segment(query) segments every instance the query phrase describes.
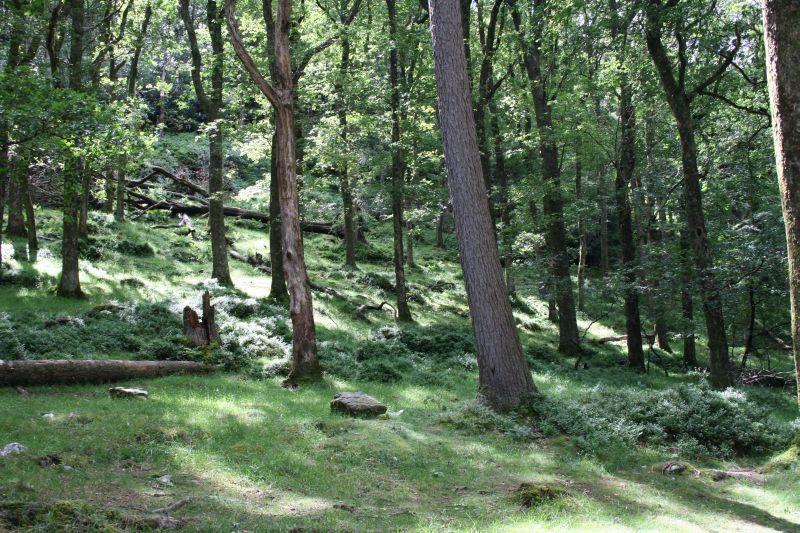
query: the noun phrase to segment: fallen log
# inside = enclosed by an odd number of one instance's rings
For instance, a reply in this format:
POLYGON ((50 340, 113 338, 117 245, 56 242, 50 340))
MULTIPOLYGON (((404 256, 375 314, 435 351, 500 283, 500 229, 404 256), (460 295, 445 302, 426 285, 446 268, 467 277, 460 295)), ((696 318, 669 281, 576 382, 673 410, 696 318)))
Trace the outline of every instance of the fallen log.
MULTIPOLYGON (((173 212, 196 216, 202 216, 208 214, 208 206, 204 204, 198 205, 183 203, 172 200, 157 200, 135 191, 128 190, 128 202, 143 211, 158 210, 167 210, 173 212)), ((326 223, 301 221, 301 229, 306 232, 331 235, 344 239, 344 229, 340 226, 326 223)), ((223 210, 224 215, 243 219, 260 221, 266 224, 269 223, 269 214, 235 207, 225 206, 223 210)))
POLYGON ((183 373, 198 374, 211 371, 214 367, 193 361, 140 361, 118 360, 40 360, 8 361, 0 360, 0 385, 39 385, 85 383, 101 383, 141 378, 149 378, 183 373))
POLYGON ((753 368, 744 368, 733 371, 737 382, 746 385, 750 385, 781 388, 786 387, 792 387, 796 386, 796 380, 792 372, 779 372, 770 370, 753 368))
POLYGON ((251 255, 242 253, 232 248, 228 250, 231 258, 244 262, 267 274, 272 274, 272 269, 264 260, 262 254, 258 253, 251 255))
MULTIPOLYGON (((617 336, 613 336, 598 338, 593 341, 599 344, 603 344, 613 342, 627 341, 627 335, 619 335, 617 336)), ((643 333, 642 338, 650 344, 654 342, 655 338, 655 334, 643 333)))
POLYGON ((378 305, 372 304, 363 304, 358 306, 355 311, 355 315, 359 320, 369 321, 366 315, 367 312, 372 310, 379 311, 386 307, 390 308, 392 310, 394 319, 397 320, 397 314, 395 308, 389 303, 385 301, 378 305))

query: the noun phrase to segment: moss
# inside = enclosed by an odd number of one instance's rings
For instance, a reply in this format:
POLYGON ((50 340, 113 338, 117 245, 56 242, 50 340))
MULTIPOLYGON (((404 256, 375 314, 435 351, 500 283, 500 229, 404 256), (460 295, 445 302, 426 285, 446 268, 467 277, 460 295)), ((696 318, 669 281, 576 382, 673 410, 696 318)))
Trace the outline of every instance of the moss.
POLYGON ((800 433, 798 433, 787 450, 772 458, 762 469, 765 472, 788 469, 797 464, 800 463, 800 433))
POLYGON ((60 500, 50 503, 26 502, 0 502, 0 526, 4 522, 10 526, 29 528, 40 530, 67 532, 82 532, 86 531, 103 532, 114 532, 125 529, 123 523, 127 521, 116 511, 98 507, 81 500, 60 500))
POLYGON ((532 483, 524 482, 514 491, 514 500, 525 508, 531 508, 563 497, 567 495, 567 491, 559 486, 548 483, 532 483))

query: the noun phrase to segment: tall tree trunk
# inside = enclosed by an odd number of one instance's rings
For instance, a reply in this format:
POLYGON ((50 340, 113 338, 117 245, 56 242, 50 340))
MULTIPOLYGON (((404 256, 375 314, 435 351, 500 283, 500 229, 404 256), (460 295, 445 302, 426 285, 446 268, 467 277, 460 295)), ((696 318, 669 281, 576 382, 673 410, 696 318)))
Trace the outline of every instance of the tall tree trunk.
POLYGON ((608 201, 606 195, 607 188, 606 183, 605 170, 600 168, 598 178, 598 192, 600 207, 599 221, 600 235, 600 264, 601 274, 604 279, 608 276, 610 268, 609 238, 608 223, 608 201))
MULTIPOLYGON (((620 237, 621 253, 624 286, 623 290, 626 327, 626 338, 628 353, 628 366, 644 373, 645 369, 638 291, 636 287, 638 266, 630 201, 628 190, 632 183, 635 164, 636 127, 635 110, 633 104, 631 87, 624 69, 621 74, 618 94, 619 114, 619 125, 621 136, 616 164, 615 197, 620 237)), ((618 63, 623 66, 627 61, 626 53, 627 49, 628 26, 618 12, 616 0, 608 0, 613 19, 611 32, 618 63)))
POLYGON ((479 151, 471 106, 469 81, 462 34, 459 0, 431 0, 429 5, 440 119, 448 174, 448 183, 452 199, 462 265, 475 338, 479 369, 479 394, 498 410, 517 407, 537 393, 522 352, 503 278, 481 171, 479 151))
POLYGON ((615 185, 616 206, 619 226, 624 287, 624 302, 628 355, 628 365, 638 371, 645 371, 638 292, 636 288, 638 266, 632 226, 631 206, 628 194, 628 189, 632 179, 635 162, 635 115, 630 87, 624 79, 619 89, 619 116, 621 132, 621 138, 615 185))
POLYGON ((80 209, 78 231, 80 238, 86 238, 88 235, 88 213, 91 182, 91 175, 84 164, 81 180, 80 209))
POLYGON ((290 312, 293 328, 292 368, 285 382, 289 387, 303 380, 318 379, 322 376, 318 358, 311 288, 305 266, 297 187, 295 143, 294 86, 289 41, 292 16, 292 0, 280 0, 274 27, 274 87, 266 81, 253 60, 242 44, 235 17, 235 0, 226 0, 226 9, 229 33, 234 50, 251 78, 274 107, 276 122, 277 170, 280 203, 283 244, 283 265, 286 276, 290 300, 290 312))
MULTIPOLYGON (((349 172, 349 162, 343 158, 339 172, 339 185, 343 208, 345 252, 345 267, 350 268, 356 268, 356 248, 357 232, 354 219, 355 214, 354 210, 353 193, 351 188, 349 172)), ((339 98, 338 110, 339 128, 339 134, 343 150, 348 150, 348 135, 346 87, 348 83, 350 64, 350 41, 346 34, 341 39, 341 57, 339 71, 339 78, 335 84, 334 89, 339 98)))
POLYGON ((222 24, 223 12, 215 0, 208 0, 206 7, 206 22, 211 38, 211 92, 207 95, 202 78, 202 58, 196 35, 188 0, 180 0, 179 13, 184 23, 190 47, 192 67, 191 76, 195 92, 203 110, 208 130, 209 154, 209 180, 208 184, 209 202, 209 225, 211 237, 212 265, 212 275, 221 285, 233 286, 229 270, 223 201, 224 189, 224 144, 221 114, 223 103, 224 46, 222 34, 222 24))
POLYGON ((269 225, 270 255, 272 270, 270 297, 278 301, 289 301, 289 296, 283 264, 283 255, 281 213, 278 174, 278 160, 280 156, 277 146, 277 131, 273 133, 271 153, 270 186, 270 201, 269 208, 270 220, 269 225))
POLYGON ((681 251, 681 280, 682 284, 680 292, 683 323, 682 333, 683 341, 683 359, 684 365, 688 368, 694 368, 698 366, 696 351, 694 318, 692 273, 689 242, 685 230, 681 231, 679 240, 681 251))
MULTIPOLYGON (((568 254, 561 185, 561 176, 558 151, 552 119, 552 110, 544 84, 544 75, 541 69, 542 62, 541 51, 543 35, 543 20, 534 21, 533 40, 528 44, 524 37, 519 9, 514 2, 512 6, 512 19, 523 49, 524 61, 533 99, 537 127, 540 136, 539 149, 542 165, 542 176, 545 188, 543 207, 546 228, 545 239, 550 258, 550 271, 555 300, 558 306, 559 318, 559 351, 566 354, 574 354, 580 350, 580 340, 577 325, 577 319, 570 275, 570 263, 568 254)), ((540 20, 546 6, 546 0, 534 0, 540 20)))
POLYGON ((10 175, 11 178, 8 189, 8 221, 6 229, 6 235, 13 237, 26 237, 27 235, 24 219, 24 202, 22 196, 21 185, 20 181, 21 177, 18 169, 19 165, 19 160, 10 160, 8 164, 11 170, 10 175))
POLYGON ((103 205, 103 210, 107 213, 114 213, 114 200, 116 192, 116 182, 113 169, 108 169, 106 170, 104 178, 104 187, 105 199, 103 205))
POLYGON ((587 246, 587 238, 585 220, 582 207, 582 161, 581 157, 580 146, 576 145, 575 156, 575 195, 578 212, 578 233, 579 243, 578 266, 577 276, 578 296, 578 311, 584 311, 585 307, 585 277, 587 246))
MULTIPOLYGON (((794 0, 764 0, 763 16, 767 57, 767 69, 773 124, 773 131, 777 166, 786 231, 789 268, 790 300, 793 350, 797 380, 800 385, 800 4, 794 0)), ((800 403, 800 387, 798 387, 798 400, 800 403)))
MULTIPOLYGON (((62 250, 62 272, 57 292, 59 296, 75 298, 83 296, 79 278, 79 258, 78 225, 83 167, 77 157, 70 155, 65 162, 63 175, 64 199, 62 250)), ((70 36, 69 73, 68 83, 71 90, 82 91, 83 66, 84 20, 84 0, 70 0, 71 32, 70 36)))
POLYGON ((708 239, 703 208, 694 127, 691 109, 691 98, 682 85, 682 77, 676 81, 673 71, 672 63, 661 40, 662 22, 659 0, 650 0, 647 15, 646 41, 651 58, 659 75, 664 92, 674 116, 680 138, 683 174, 683 198, 688 232, 699 282, 708 339, 710 366, 710 382, 714 388, 723 389, 732 385, 728 347, 723 315, 721 293, 713 271, 713 262, 708 239))
MULTIPOLYGON (((495 99, 489 99, 488 108, 491 115, 491 126, 493 134, 493 142, 495 181, 497 185, 498 200, 502 229, 500 235, 500 240, 502 247, 502 264, 504 268, 508 295, 516 294, 513 273, 513 230, 511 226, 511 203, 509 197, 509 191, 508 176, 505 164, 505 155, 502 144, 502 137, 500 132, 499 115, 495 99)), ((490 201, 490 216, 492 212, 492 205, 490 201)))
POLYGON ((126 163, 124 159, 120 164, 121 169, 116 169, 114 173, 116 184, 116 194, 115 217, 116 221, 123 221, 125 218, 125 200, 127 183, 125 169, 126 163))
POLYGON ((29 163, 28 158, 22 158, 18 166, 20 193, 24 205, 26 229, 29 253, 35 257, 36 252, 39 247, 38 243, 37 230, 34 205, 30 194, 28 173, 29 163))
POLYGON ((393 252, 398 319, 402 321, 411 321, 412 317, 408 303, 405 279, 403 234, 404 230, 403 209, 404 202, 403 198, 405 167, 401 146, 399 69, 397 41, 396 5, 394 0, 386 0, 388 11, 391 44, 389 66, 389 74, 391 90, 390 102, 392 121, 391 146, 392 156, 392 183, 391 192, 393 224, 394 254, 393 252))

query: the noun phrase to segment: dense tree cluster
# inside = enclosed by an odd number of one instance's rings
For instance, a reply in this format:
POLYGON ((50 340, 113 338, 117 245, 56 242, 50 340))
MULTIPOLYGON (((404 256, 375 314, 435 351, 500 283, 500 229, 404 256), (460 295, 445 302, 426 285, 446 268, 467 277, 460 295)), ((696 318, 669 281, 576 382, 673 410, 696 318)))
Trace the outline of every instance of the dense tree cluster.
POLYGON ((345 269, 356 269, 371 218, 391 220, 395 302, 399 321, 415 320, 405 272, 414 266, 414 243, 431 233, 439 247, 453 246, 447 232, 455 228, 475 334, 482 393, 495 407, 514 407, 535 393, 516 333, 512 309, 526 291, 541 294, 559 328, 559 351, 577 357, 584 349, 577 319, 615 307, 624 309, 628 365, 645 372, 648 338, 668 353, 681 347, 686 367, 707 366, 713 387, 730 387, 734 368, 761 358, 756 336, 793 334, 795 354, 800 350, 798 141, 798 7, 790 0, 743 1, 669 0, 431 0, 430 5, 416 0, 223 0, 11 0, 2 5, 0 96, 0 235, 27 237, 29 251, 38 249, 35 203, 63 209, 61 297, 81 297, 79 250, 89 231, 86 214, 93 208, 115 213, 117 219, 185 201, 199 202, 209 217, 213 278, 232 286, 224 211, 237 182, 246 181, 240 161, 255 162, 269 186, 268 210, 272 298, 288 301, 293 325, 293 368, 287 383, 319 376, 311 284, 304 259, 302 231, 308 228, 315 191, 336 188, 341 199, 333 225, 345 241, 345 269), (190 190, 177 198, 154 201, 151 176, 166 134, 201 133, 209 146, 188 177, 159 173, 190 190), (786 217, 794 326, 788 326, 787 252, 780 198, 786 217), (538 285, 518 285, 514 273, 523 267, 534 270, 538 285), (602 295, 602 301, 586 302, 589 283, 602 295), (708 350, 696 348, 695 337, 707 338, 708 350), (385 182, 386 196, 367 193, 385 182), (781 189, 776 179, 773 127, 781 189))

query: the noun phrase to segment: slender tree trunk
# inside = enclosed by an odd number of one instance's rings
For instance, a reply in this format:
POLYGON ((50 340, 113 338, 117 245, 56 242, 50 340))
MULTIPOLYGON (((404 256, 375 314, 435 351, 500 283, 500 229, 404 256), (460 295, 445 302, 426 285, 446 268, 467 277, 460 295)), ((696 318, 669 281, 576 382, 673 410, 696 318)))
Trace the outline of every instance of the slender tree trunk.
POLYGON ((116 192, 116 183, 113 170, 109 169, 105 171, 104 186, 105 200, 103 206, 103 210, 107 213, 114 213, 114 199, 116 192))
POLYGON ((120 164, 121 169, 115 170, 114 174, 116 182, 116 194, 115 217, 116 221, 123 221, 125 218, 125 202, 127 182, 124 169, 125 165, 125 159, 120 164))
POLYGON ((392 121, 392 131, 391 135, 392 149, 392 186, 391 191, 393 223, 395 281, 398 319, 402 321, 412 321, 412 316, 408 305, 405 279, 403 234, 404 230, 403 209, 404 202, 403 197, 405 167, 400 142, 401 138, 400 123, 400 99, 396 12, 395 0, 386 0, 388 10, 390 38, 392 43, 390 51, 389 72, 391 91, 390 102, 392 121))
MULTIPOLYGON (((491 115, 491 126, 493 134, 493 143, 495 179, 497 186, 500 220, 502 227, 500 238, 502 249, 502 264, 504 268, 508 295, 515 295, 515 289, 513 271, 513 230, 511 226, 511 203, 509 197, 509 189, 508 176, 505 164, 505 155, 502 144, 502 137, 500 131, 499 115, 495 101, 491 98, 488 102, 488 108, 491 115)), ((490 215, 492 212, 492 205, 490 201, 490 215)))
MULTIPOLYGON (((773 131, 777 166, 786 231, 789 268, 790 302, 793 351, 798 384, 800 384, 800 4, 794 0, 764 0, 763 16, 767 57, 767 68, 773 124, 773 131)), ((800 403, 800 385, 797 392, 800 403)))
MULTIPOLYGON (((512 7, 512 19, 520 40, 520 44, 524 52, 524 62, 532 93, 537 128, 540 135, 539 150, 542 163, 542 176, 545 188, 543 203, 546 230, 545 239, 550 258, 550 270, 555 299, 558 306, 559 318, 559 351, 565 354, 574 354, 580 350, 580 340, 577 325, 576 309, 573 295, 565 226, 558 149, 556 142, 552 119, 552 111, 544 83, 544 75, 541 69, 542 62, 541 51, 543 32, 543 21, 537 19, 533 24, 534 29, 532 42, 527 43, 523 37, 522 20, 515 3, 512 7)), ((539 11, 543 11, 547 0, 534 0, 539 11)))
MULTIPOLYGON (((353 196, 350 181, 348 160, 344 159, 339 170, 339 185, 343 208, 345 252, 345 267, 356 269, 356 250, 357 230, 355 226, 353 196)), ((347 101, 345 89, 348 83, 350 64, 350 39, 345 35, 341 42, 341 57, 339 71, 339 79, 335 85, 335 90, 339 98, 338 115, 340 132, 339 136, 344 150, 348 150, 347 101)))
POLYGON ((479 152, 471 106, 469 81, 462 34, 459 0, 431 0, 429 7, 440 117, 448 175, 448 183, 452 199, 462 265, 475 338, 479 369, 479 394, 498 410, 517 407, 537 393, 523 356, 502 274, 481 171, 479 152))
POLYGON ((749 283, 748 290, 748 306, 749 310, 748 319, 744 334, 744 347, 741 364, 741 368, 746 368, 748 358, 751 354, 753 349, 754 330, 755 326, 756 314, 755 291, 753 285, 749 283))
POLYGON ((578 212, 578 231, 579 243, 578 266, 577 276, 578 294, 578 311, 584 311, 585 307, 585 277, 587 246, 587 238, 585 220, 582 208, 582 162, 581 158, 580 147, 576 145, 575 176, 575 194, 578 212))
POLYGON ((601 274, 604 279, 607 278, 610 268, 609 240, 608 221, 608 203, 606 195, 607 189, 605 174, 604 170, 600 168, 598 179, 598 192, 600 207, 599 223, 600 235, 600 264, 601 274))
POLYGON ((4 235, 3 235, 5 212, 6 194, 9 171, 9 164, 10 160, 8 147, 7 143, 8 139, 8 134, 4 125, 0 125, 0 154, 0 275, 2 275, 3 265, 2 247, 4 235))
POLYGON ((435 247, 439 249, 444 249, 444 231, 445 219, 447 212, 447 207, 441 209, 439 215, 437 219, 435 230, 435 247))
POLYGON ((684 365, 688 368, 696 368, 698 364, 696 353, 695 332, 693 301, 692 270, 690 264, 691 260, 690 257, 691 252, 685 230, 680 232, 680 245, 682 254, 681 263, 681 271, 682 285, 680 293, 683 323, 683 359, 684 365))
POLYGON ((628 194, 628 187, 632 180, 635 161, 635 115, 630 87, 624 79, 619 89, 619 110, 621 138, 615 185, 616 206, 619 225, 624 286, 624 302, 628 355, 628 366, 644 373, 645 366, 642 342, 642 332, 639 308, 639 299, 636 287, 638 266, 632 226, 631 206, 628 194))
MULTIPOLYGON (((78 226, 81 190, 82 164, 75 156, 70 155, 65 162, 63 175, 64 185, 64 202, 62 252, 62 272, 57 292, 59 296, 75 298, 83 296, 79 278, 79 259, 78 226)), ((71 26, 69 62, 69 88, 75 91, 82 91, 83 64, 84 22, 84 0, 70 0, 71 4, 70 12, 71 20, 71 26)))
POLYGON ((708 339, 710 366, 710 382, 714 388, 723 389, 732 385, 728 347, 723 315, 721 293, 713 271, 713 260, 709 246, 702 200, 694 127, 690 104, 691 100, 684 88, 675 80, 670 59, 661 41, 661 13, 654 8, 648 9, 646 39, 649 52, 658 73, 677 126, 680 139, 683 171, 683 198, 688 232, 699 282, 708 339))
POLYGON ((278 160, 280 156, 277 146, 277 130, 273 135, 272 141, 270 179, 270 203, 269 207, 270 219, 269 233, 270 245, 270 255, 272 270, 270 297, 278 301, 288 301, 289 297, 283 265, 283 253, 280 196, 278 174, 278 160))

